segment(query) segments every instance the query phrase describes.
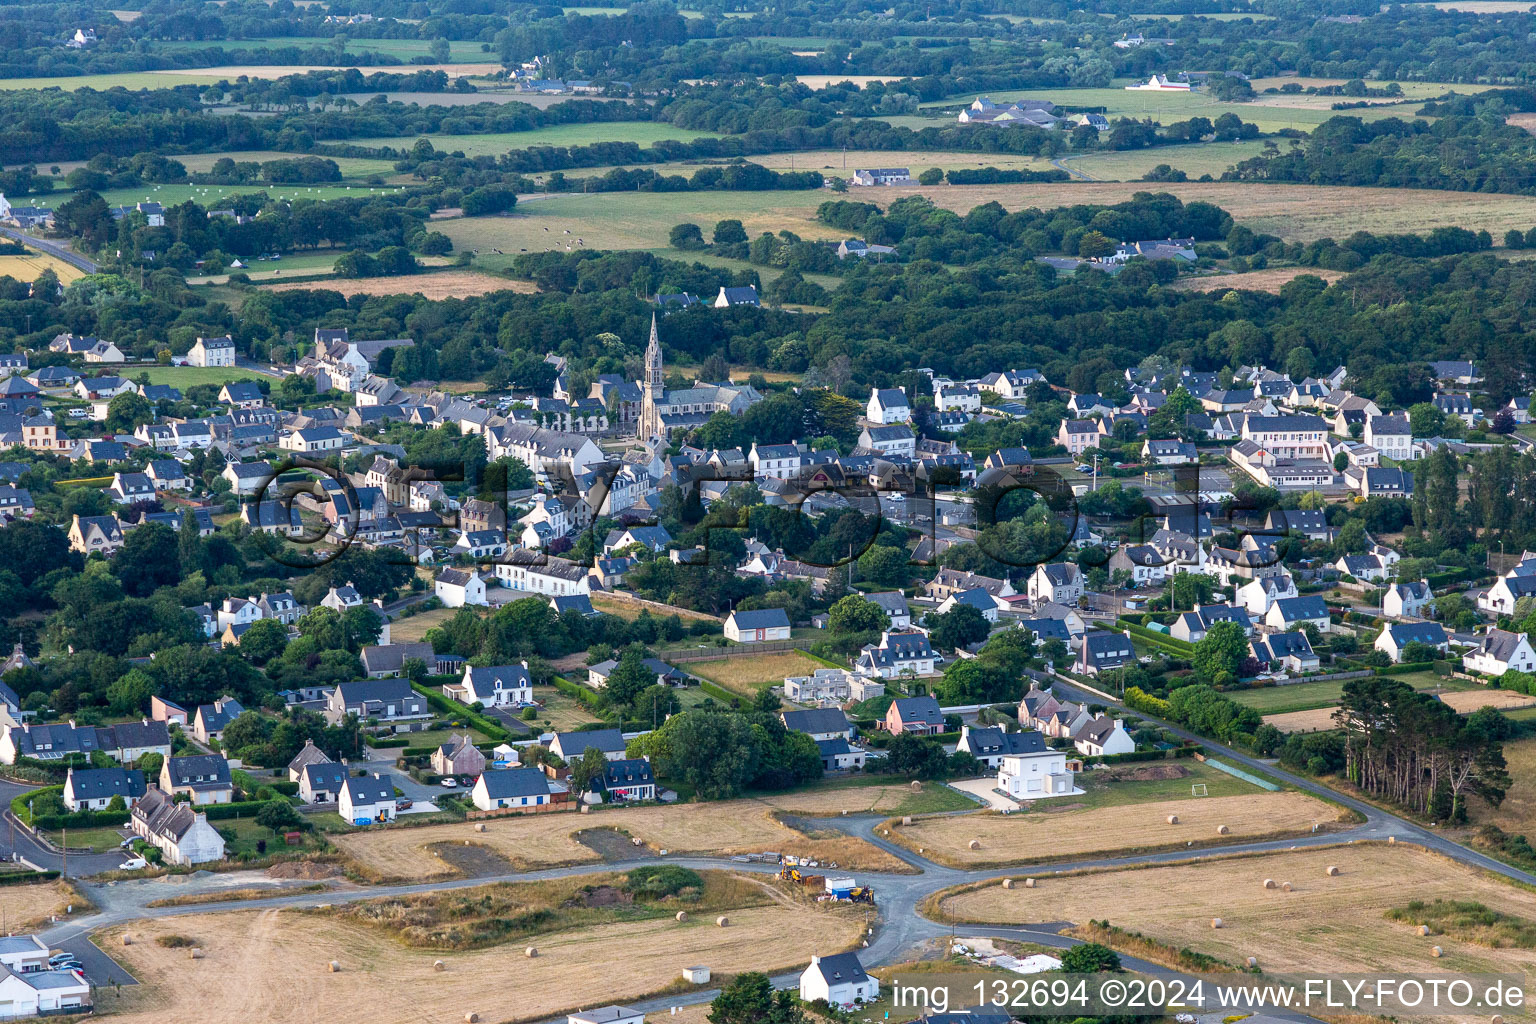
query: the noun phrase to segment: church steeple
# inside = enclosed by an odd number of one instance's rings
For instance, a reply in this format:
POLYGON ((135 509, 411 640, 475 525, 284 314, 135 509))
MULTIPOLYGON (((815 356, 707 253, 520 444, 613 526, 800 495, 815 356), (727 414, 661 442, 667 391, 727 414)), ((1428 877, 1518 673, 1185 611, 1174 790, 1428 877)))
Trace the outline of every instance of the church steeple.
POLYGON ((653 311, 649 342, 645 355, 646 383, 657 388, 664 386, 664 373, 662 352, 659 339, 656 315, 653 311))

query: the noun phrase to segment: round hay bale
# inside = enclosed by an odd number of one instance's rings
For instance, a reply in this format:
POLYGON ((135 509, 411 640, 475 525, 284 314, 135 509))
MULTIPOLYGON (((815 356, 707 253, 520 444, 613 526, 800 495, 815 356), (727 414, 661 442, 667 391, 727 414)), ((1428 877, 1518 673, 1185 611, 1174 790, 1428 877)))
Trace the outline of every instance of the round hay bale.
POLYGON ((1036 879, 1032 878, 1026 878, 1024 884, 1025 888, 1034 888, 1036 885, 1036 879))
POLYGON ((1263 883, 1263 888, 1267 890, 1276 888, 1277 883, 1272 879, 1266 878, 1263 883))
POLYGON ((338 961, 333 960, 329 962, 328 967, 330 973, 339 973, 341 969, 341 966, 338 961))
POLYGON ((924 853, 925 849, 920 847, 917 851, 920 855, 924 853))
POLYGON ((464 1017, 466 1024, 477 1024, 479 1017, 478 1013, 472 1011, 465 1014, 464 1017))
POLYGON ((688 916, 686 911, 679 911, 675 916, 676 921, 681 922, 686 921, 688 916))
POLYGON ((1417 928, 1418 935, 1428 937, 1431 933, 1431 929, 1426 925, 1421 925, 1417 928))
POLYGON ((132 944, 132 938, 129 934, 124 934, 121 939, 122 945, 127 946, 132 944))
POLYGON ((1179 817, 1175 814, 1171 814, 1167 816, 1167 824, 1175 825, 1179 823, 1179 817))
POLYGON ((474 831, 478 833, 483 833, 487 831, 487 826, 483 823, 476 823, 474 827, 474 831))
POLYGON ((1223 927, 1223 920, 1218 917, 1211 919, 1211 927, 1214 929, 1219 929, 1223 927))
POLYGON ((538 956, 538 951, 536 947, 530 946, 525 949, 525 957, 530 958, 534 958, 538 956))
POLYGON ((590 806, 584 803, 579 806, 579 813, 584 814, 590 813, 590 806))
POLYGON ((1002 887, 1006 889, 1012 889, 1014 886, 1014 880, 1011 878, 1005 878, 1002 883, 1002 887))
POLYGON ((901 823, 904 826, 910 826, 912 823, 912 816, 903 816, 901 823))
POLYGON ((1258 962, 1256 957, 1251 956, 1247 958, 1246 963, 1249 968, 1257 968, 1258 962))
POLYGON ((631 842, 632 846, 639 847, 643 845, 643 840, 638 837, 632 837, 631 842))
POLYGON ((1389 836, 1387 840, 1387 845, 1395 845, 1396 837, 1394 836, 1389 836))
POLYGON ((440 960, 435 960, 433 966, 434 971, 441 972, 446 971, 446 965, 444 961, 440 960))
POLYGON ((1281 889, 1286 892, 1291 892, 1293 888, 1291 882, 1282 882, 1281 885, 1281 889))
POLYGON ((917 780, 913 780, 910 785, 910 789, 915 792, 923 789, 922 781, 917 780))
POLYGON ((968 848, 971 850, 979 850, 981 845, 979 840, 973 839, 968 843, 968 848))
POLYGON ((472 845, 472 842, 469 840, 465 840, 463 845, 467 847, 472 845))
POLYGON ((1335 865, 1329 865, 1326 869, 1326 875, 1331 877, 1340 875, 1339 868, 1335 865))
POLYGON ((718 917, 716 922, 718 927, 727 927, 729 924, 729 918, 723 915, 718 917))
POLYGON ((1217 831, 1218 835, 1227 835, 1231 832, 1227 825, 1223 824, 1218 826, 1217 831))
POLYGON ((1430 953, 1433 958, 1440 958, 1443 954, 1443 949, 1439 945, 1432 947, 1430 953))
POLYGON ((1491 1016, 1490 1024, 1504 1024, 1504 1018, 1500 1015, 1496 1015, 1491 1016))
POLYGON ((195 960, 203 958, 204 954, 203 950, 199 947, 191 947, 189 950, 189 958, 195 960))

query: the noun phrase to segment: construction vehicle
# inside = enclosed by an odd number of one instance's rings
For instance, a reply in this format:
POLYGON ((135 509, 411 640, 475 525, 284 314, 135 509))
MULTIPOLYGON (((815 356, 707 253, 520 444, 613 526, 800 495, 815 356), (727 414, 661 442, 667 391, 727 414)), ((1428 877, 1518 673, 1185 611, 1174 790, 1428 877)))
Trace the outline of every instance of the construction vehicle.
POLYGON ((781 880, 791 881, 797 884, 804 884, 804 878, 798 868, 782 867, 777 877, 781 880))
POLYGON ((848 891, 848 900, 855 903, 864 903, 873 904, 875 901, 875 893, 873 888, 866 886, 857 886, 848 891))

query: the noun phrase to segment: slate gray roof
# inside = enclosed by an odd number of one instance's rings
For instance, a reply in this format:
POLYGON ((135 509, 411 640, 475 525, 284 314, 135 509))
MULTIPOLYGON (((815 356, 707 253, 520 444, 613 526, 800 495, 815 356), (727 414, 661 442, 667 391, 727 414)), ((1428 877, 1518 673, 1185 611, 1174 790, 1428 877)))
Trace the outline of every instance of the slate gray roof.
POLYGON ((147 789, 144 771, 114 767, 91 769, 71 769, 68 776, 69 786, 76 800, 109 799, 115 796, 122 796, 126 801, 142 797, 147 789))
POLYGON ((896 709, 900 721, 904 723, 915 723, 920 722, 929 723, 942 722, 943 716, 936 699, 932 695, 899 699, 893 702, 892 707, 896 709))
POLYGON ((385 802, 393 803, 395 799, 394 788, 392 782, 374 775, 360 777, 349 777, 343 781, 338 795, 345 793, 352 805, 367 805, 385 802))
POLYGON ((596 747, 606 753, 623 752, 627 747, 619 728, 558 733, 556 739, 567 760, 581 756, 587 747, 596 747))
POLYGON ((167 762, 169 777, 173 788, 190 788, 196 790, 208 790, 226 788, 232 786, 229 763, 222 755, 210 754, 168 758, 167 762))
POLYGON ((735 610, 731 617, 738 629, 749 630, 789 627, 790 623, 787 614, 783 608, 773 608, 754 610, 735 610))
POLYGON ((550 791, 548 780, 541 770, 532 766, 484 772, 481 778, 488 797, 492 799, 504 799, 548 795, 550 791))
POLYGON ((782 712, 781 717, 786 730, 810 734, 831 733, 847 733, 851 727, 846 715, 840 708, 822 709, 790 710, 782 712))

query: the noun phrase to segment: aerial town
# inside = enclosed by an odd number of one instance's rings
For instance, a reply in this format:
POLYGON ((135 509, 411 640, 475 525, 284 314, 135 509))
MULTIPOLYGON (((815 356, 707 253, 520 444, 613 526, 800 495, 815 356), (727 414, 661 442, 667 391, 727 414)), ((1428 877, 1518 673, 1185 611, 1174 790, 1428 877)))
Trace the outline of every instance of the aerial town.
POLYGON ((509 0, 445 6, 384 0, 163 0, 134 10, 56 3, 7 7, 0 188, 0 1017, 283 1024, 1239 1024, 1520 1021, 1536 934, 1536 196, 1536 14, 1523 2, 984 0, 947 9, 826 2, 550 7, 509 0), (1308 998, 1338 978, 1478 987, 1471 1003, 1308 998))

